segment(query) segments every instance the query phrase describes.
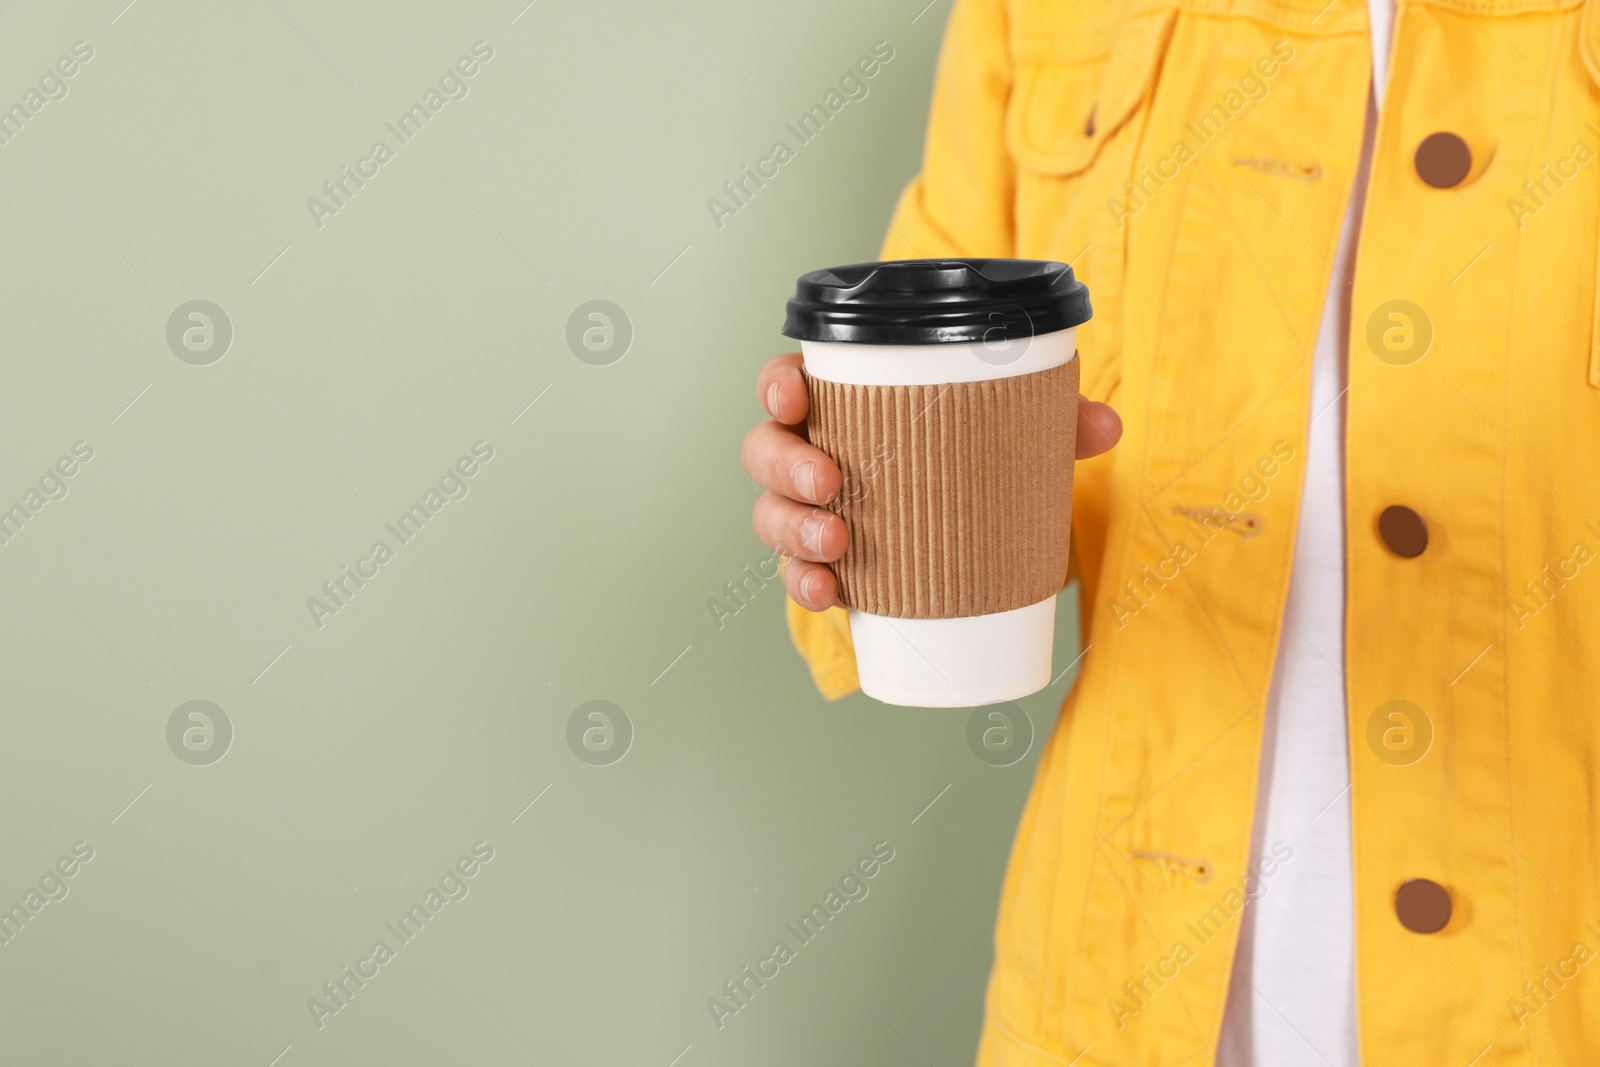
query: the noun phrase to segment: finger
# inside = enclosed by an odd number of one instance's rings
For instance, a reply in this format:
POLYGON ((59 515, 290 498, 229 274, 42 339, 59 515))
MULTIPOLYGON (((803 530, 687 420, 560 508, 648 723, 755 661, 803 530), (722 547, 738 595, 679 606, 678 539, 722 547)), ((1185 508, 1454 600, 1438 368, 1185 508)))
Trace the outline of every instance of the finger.
POLYGON ((770 548, 789 557, 812 561, 830 562, 841 557, 849 545, 848 527, 837 515, 818 507, 798 503, 768 491, 757 500, 752 513, 752 525, 758 537, 770 548))
POLYGON ((837 579, 829 567, 824 564, 792 558, 784 567, 785 585, 790 597, 803 608, 812 611, 821 611, 837 604, 838 586, 837 579))
POLYGON ((748 432, 742 446, 742 459, 745 469, 758 484, 779 494, 805 503, 826 504, 837 496, 842 483, 840 470, 827 455, 775 421, 769 421, 757 425, 748 432))
POLYGON ((773 418, 787 425, 797 425, 805 420, 809 407, 809 399, 804 379, 801 373, 802 357, 800 353, 787 353, 770 358, 758 374, 757 389, 763 406, 773 418))
POLYGON ((1106 452, 1115 447, 1122 435, 1122 423, 1119 415, 1110 405, 1080 398, 1077 426, 1076 458, 1080 460, 1090 458, 1106 452))

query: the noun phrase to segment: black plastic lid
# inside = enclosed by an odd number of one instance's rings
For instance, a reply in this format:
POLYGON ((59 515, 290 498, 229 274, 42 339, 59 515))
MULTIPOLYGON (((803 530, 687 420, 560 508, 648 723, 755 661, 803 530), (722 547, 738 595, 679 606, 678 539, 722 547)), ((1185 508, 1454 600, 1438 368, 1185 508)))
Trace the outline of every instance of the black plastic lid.
POLYGON ((1032 337, 1080 325, 1092 316, 1087 288, 1075 278, 1070 266, 1061 262, 1005 259, 941 259, 863 263, 809 272, 798 279, 795 294, 788 303, 783 334, 799 340, 888 345, 991 342, 1032 337))

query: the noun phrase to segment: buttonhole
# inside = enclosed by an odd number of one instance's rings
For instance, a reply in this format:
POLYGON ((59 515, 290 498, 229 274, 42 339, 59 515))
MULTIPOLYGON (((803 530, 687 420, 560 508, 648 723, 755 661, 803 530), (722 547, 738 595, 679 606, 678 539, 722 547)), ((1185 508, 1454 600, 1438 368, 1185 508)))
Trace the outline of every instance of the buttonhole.
POLYGON ((1233 165, 1245 166, 1273 176, 1290 178, 1307 181, 1314 181, 1320 178, 1323 169, 1316 162, 1294 162, 1265 157, 1237 157, 1232 160, 1233 165))
POLYGON ((1252 537, 1259 535, 1265 525, 1260 516, 1253 513, 1232 513, 1219 508, 1175 506, 1173 512, 1206 524, 1213 524, 1241 536, 1252 537))
POLYGON ((1201 859, 1195 859, 1158 851, 1134 850, 1129 854, 1135 859, 1142 860, 1155 866, 1167 877, 1170 884, 1180 877, 1185 877, 1199 884, 1207 883, 1212 878, 1212 868, 1208 861, 1201 859))

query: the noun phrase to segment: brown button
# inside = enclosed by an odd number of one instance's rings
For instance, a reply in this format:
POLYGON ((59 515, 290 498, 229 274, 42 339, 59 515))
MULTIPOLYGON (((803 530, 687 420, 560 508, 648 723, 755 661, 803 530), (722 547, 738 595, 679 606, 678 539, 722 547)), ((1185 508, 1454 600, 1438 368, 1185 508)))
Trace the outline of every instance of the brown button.
POLYGON ((1378 530, 1381 538, 1387 547, 1398 556, 1409 559, 1419 556, 1425 551, 1429 540, 1427 528, 1420 516, 1413 510, 1405 506, 1393 505, 1384 509, 1378 519, 1378 530))
POLYGON ((1404 882, 1396 891, 1394 903, 1396 914, 1400 922, 1407 930, 1421 934, 1431 934, 1443 929, 1448 923, 1452 913, 1452 902, 1449 892, 1438 883, 1425 879, 1414 879, 1404 882))
POLYGON ((1436 188, 1448 188, 1459 184, 1469 173, 1472 161, 1471 152, 1465 141, 1459 135, 1446 131, 1431 134, 1421 142, 1416 151, 1414 161, 1417 172, 1425 183, 1436 188))

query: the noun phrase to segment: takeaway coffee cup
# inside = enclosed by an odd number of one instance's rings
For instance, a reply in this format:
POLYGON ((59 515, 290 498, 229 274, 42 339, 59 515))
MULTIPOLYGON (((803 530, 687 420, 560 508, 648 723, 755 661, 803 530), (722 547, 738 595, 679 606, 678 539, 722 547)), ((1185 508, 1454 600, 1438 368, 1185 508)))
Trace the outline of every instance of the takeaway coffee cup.
POLYGON ((1050 683, 1056 595, 1066 581, 1077 408, 1076 327, 1092 316, 1087 290, 1065 263, 970 258, 867 263, 815 271, 799 278, 783 332, 801 341, 810 405, 808 439, 838 463, 846 479, 835 508, 850 529, 851 546, 835 567, 849 619, 862 690, 885 704, 958 708, 1020 698, 1050 683))

